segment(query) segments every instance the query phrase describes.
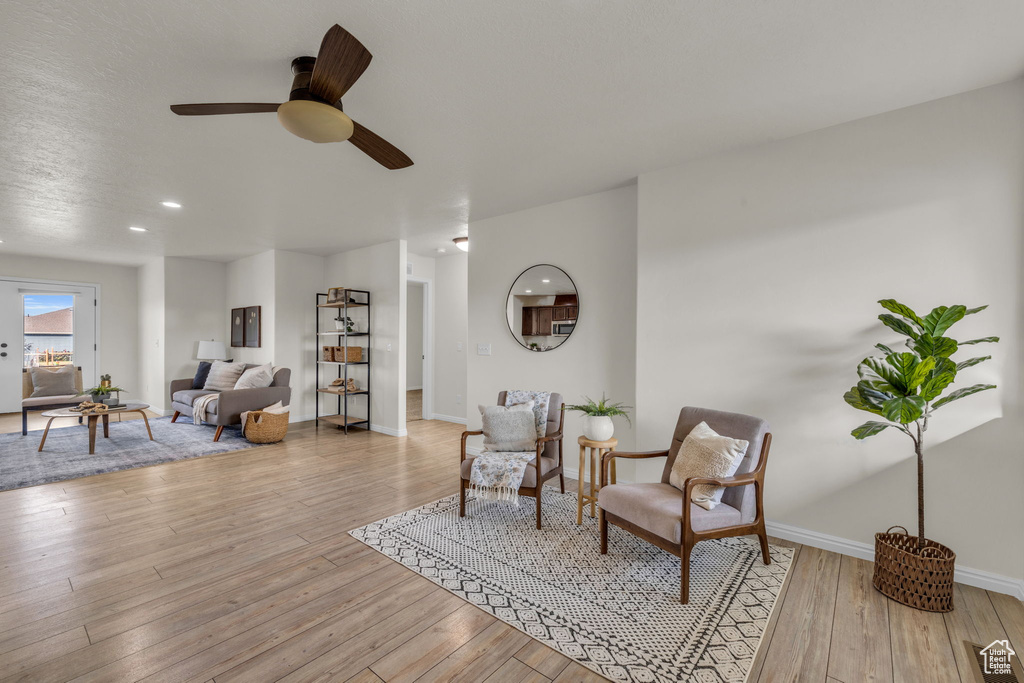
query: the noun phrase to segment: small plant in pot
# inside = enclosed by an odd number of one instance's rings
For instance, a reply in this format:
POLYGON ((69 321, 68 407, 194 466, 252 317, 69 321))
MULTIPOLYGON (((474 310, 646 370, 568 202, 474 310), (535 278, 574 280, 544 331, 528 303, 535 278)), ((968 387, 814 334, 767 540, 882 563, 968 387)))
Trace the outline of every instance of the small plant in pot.
POLYGON ((354 323, 351 317, 345 316, 338 316, 335 320, 336 329, 340 331, 343 330, 347 333, 354 333, 354 323))
POLYGON ((950 358, 963 347, 998 342, 999 337, 985 337, 960 342, 946 335, 949 328, 965 317, 983 311, 987 306, 968 309, 964 305, 939 306, 922 318, 907 306, 892 299, 878 301, 888 312, 878 316, 884 325, 906 338, 907 351, 897 352, 881 343, 875 346, 884 356, 865 358, 858 366, 859 382, 843 396, 850 406, 883 418, 866 422, 850 432, 859 441, 891 428, 912 439, 917 463, 918 495, 918 532, 916 538, 905 533, 891 533, 895 527, 876 535, 873 585, 883 594, 903 604, 927 611, 943 612, 952 611, 953 575, 956 554, 950 549, 925 537, 924 516, 924 442, 929 423, 938 409, 960 399, 996 387, 991 384, 975 384, 944 393, 955 381, 959 372, 991 359, 987 354, 958 362, 950 358))
MULTIPOLYGON (((82 395, 90 394, 91 400, 95 403, 103 403, 109 405, 116 405, 119 403, 119 393, 126 390, 120 387, 114 386, 107 379, 107 384, 102 383, 98 386, 87 389, 82 392, 82 395), (113 394, 118 394, 115 398, 113 394)), ((109 375, 105 376, 109 378, 109 375)))
POLYGON ((588 397, 584 397, 586 402, 581 404, 566 404, 564 409, 584 413, 583 424, 583 433, 586 438, 593 441, 606 441, 612 438, 614 431, 614 426, 611 419, 614 416, 623 416, 631 426, 628 411, 632 408, 621 403, 611 403, 603 394, 601 401, 596 402, 588 397))

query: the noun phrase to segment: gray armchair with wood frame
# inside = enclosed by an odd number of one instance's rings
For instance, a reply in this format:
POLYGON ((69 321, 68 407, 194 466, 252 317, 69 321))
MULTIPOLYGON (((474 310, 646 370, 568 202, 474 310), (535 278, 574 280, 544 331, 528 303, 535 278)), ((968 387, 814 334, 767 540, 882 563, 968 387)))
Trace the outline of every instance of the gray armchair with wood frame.
MULTIPOLYGON (((545 482, 558 475, 561 493, 565 493, 563 465, 563 442, 564 404, 561 394, 550 393, 546 432, 545 436, 538 439, 536 446, 537 455, 527 466, 518 494, 536 498, 536 528, 541 530, 541 493, 545 482)), ((461 440, 460 469, 460 517, 464 517, 466 510, 466 492, 469 484, 474 456, 467 456, 466 449, 467 437, 475 435, 483 435, 481 430, 463 432, 461 440)), ((497 405, 501 406, 505 405, 506 391, 498 393, 497 405)))
POLYGON ((671 445, 668 450, 634 453, 611 451, 602 457, 601 486, 598 496, 601 554, 607 554, 609 522, 681 558, 681 603, 689 602, 689 558, 694 545, 703 540, 754 534, 759 537, 764 564, 771 564, 763 512, 764 475, 772 436, 767 422, 753 416, 685 406, 680 413, 671 445), (685 481, 685 493, 669 484, 673 464, 684 439, 702 420, 719 434, 750 442, 735 476, 725 478, 691 478, 685 481), (641 459, 667 457, 660 483, 614 484, 607 485, 609 466, 614 458, 641 459), (693 488, 701 483, 727 487, 720 503, 710 511, 690 502, 693 488))

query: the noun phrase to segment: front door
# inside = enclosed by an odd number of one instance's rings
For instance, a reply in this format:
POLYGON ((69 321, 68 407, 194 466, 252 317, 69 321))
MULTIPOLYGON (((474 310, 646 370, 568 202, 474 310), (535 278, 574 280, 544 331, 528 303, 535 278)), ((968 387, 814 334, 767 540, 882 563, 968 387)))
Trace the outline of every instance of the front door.
POLYGON ((38 366, 51 367, 72 364, 82 367, 84 388, 96 384, 97 333, 97 294, 95 286, 50 282, 15 280, 0 277, 0 413, 21 412, 23 368, 38 366))

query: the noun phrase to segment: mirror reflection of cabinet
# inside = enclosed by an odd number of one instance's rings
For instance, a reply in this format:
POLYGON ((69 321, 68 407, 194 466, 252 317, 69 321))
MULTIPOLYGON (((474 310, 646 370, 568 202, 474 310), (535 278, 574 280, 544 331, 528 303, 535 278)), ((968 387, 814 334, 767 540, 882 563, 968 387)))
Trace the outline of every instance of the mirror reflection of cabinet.
POLYGON ((529 350, 541 352, 557 348, 571 335, 578 317, 579 307, 578 293, 571 278, 559 268, 549 265, 538 265, 524 271, 512 285, 506 303, 506 314, 510 331, 520 344, 529 350))

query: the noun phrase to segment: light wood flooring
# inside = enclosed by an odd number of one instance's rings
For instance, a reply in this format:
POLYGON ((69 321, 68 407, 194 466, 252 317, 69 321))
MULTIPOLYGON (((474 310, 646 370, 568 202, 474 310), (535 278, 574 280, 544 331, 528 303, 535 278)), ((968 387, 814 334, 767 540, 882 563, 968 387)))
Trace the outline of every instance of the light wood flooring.
POLYGON ((423 420, 422 411, 422 390, 407 390, 406 407, 406 418, 407 422, 411 422, 423 420))
MULTIPOLYGON (((354 681, 364 683, 380 681, 598 681, 589 671, 353 540, 347 530, 457 492, 459 426, 434 420, 410 423, 407 439, 294 424, 285 442, 267 447, 0 493, 0 678, 4 681, 354 681)), ((972 681, 962 639, 983 643, 1008 637, 1017 652, 1024 652, 1024 606, 1013 598, 968 587, 957 587, 957 610, 947 615, 922 613, 886 600, 871 588, 869 563, 807 547, 797 547, 795 563, 749 680, 857 683, 864 681, 972 681)))

